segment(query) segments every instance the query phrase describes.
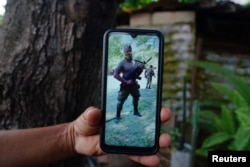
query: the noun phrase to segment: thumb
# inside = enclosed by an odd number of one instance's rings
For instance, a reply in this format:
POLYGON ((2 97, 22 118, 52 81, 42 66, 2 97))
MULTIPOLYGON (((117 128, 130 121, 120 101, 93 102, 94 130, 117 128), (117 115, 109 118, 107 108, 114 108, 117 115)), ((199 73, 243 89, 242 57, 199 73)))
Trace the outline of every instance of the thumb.
POLYGON ((99 133, 100 126, 101 114, 101 113, 100 109, 93 107, 89 107, 76 119, 75 124, 75 131, 79 134, 86 136, 94 135, 95 134, 99 133))

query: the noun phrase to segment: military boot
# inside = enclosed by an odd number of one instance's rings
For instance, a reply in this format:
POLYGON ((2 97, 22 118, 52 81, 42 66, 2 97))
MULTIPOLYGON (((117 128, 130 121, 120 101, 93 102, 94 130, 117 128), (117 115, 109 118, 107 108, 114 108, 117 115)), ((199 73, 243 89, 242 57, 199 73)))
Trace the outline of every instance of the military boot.
POLYGON ((115 123, 118 123, 120 120, 120 116, 122 108, 122 106, 119 102, 117 105, 117 109, 116 114, 115 123))
POLYGON ((138 102, 133 102, 134 111, 134 115, 140 117, 142 116, 138 110, 138 102))

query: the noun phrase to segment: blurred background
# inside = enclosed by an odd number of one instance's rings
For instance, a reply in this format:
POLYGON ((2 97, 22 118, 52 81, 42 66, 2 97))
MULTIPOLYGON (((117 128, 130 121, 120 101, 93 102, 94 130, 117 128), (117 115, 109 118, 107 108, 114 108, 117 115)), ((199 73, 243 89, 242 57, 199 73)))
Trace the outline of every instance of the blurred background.
MULTIPOLYGON (((162 126, 161 131, 169 133, 172 139, 171 146, 160 150, 158 154, 161 158, 161 167, 207 167, 207 154, 209 150, 250 150, 250 144, 250 90, 249 86, 250 66, 250 11, 250 0, 137 0, 113 0, 106 2, 95 0, 63 0, 49 1, 45 0, 29 1, 0 0, 0 129, 17 129, 50 125, 74 120, 88 105, 100 106, 100 102, 102 42, 103 33, 110 28, 123 28, 156 29, 162 32, 164 36, 164 58, 163 95, 162 104, 170 107, 173 112, 173 116, 171 120, 162 126)), ((131 161, 124 155, 107 155, 99 157, 77 157, 53 164, 49 166, 74 166, 78 165, 107 167, 142 166, 131 161)))

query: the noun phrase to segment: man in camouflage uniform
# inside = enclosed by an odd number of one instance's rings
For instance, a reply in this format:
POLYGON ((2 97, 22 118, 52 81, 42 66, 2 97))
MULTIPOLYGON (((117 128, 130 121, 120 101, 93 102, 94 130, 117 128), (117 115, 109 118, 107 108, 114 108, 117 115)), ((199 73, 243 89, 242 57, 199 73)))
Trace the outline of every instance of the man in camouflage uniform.
POLYGON ((155 76, 153 67, 151 64, 150 67, 145 70, 145 77, 147 80, 146 89, 151 89, 152 77, 155 76))
POLYGON ((139 88, 139 86, 135 78, 133 79, 125 79, 132 71, 138 67, 137 63, 133 60, 132 55, 132 50, 131 45, 125 45, 124 48, 124 56, 125 56, 123 60, 119 62, 117 66, 114 70, 114 78, 115 78, 122 83, 120 85, 120 90, 118 93, 118 101, 117 106, 116 117, 115 121, 117 124, 120 120, 120 116, 123 105, 129 94, 132 96, 133 100, 132 102, 134 110, 134 115, 137 116, 141 117, 141 115, 138 110, 138 103, 140 95, 139 88))

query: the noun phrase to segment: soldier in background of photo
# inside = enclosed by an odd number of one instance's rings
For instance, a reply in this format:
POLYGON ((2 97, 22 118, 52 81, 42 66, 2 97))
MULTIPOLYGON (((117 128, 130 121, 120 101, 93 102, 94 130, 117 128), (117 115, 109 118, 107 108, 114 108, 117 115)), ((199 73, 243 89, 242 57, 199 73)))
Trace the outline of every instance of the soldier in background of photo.
POLYGON ((155 76, 154 71, 154 69, 152 65, 150 65, 150 67, 145 70, 145 77, 147 80, 146 89, 151 89, 152 79, 153 76, 155 76))

